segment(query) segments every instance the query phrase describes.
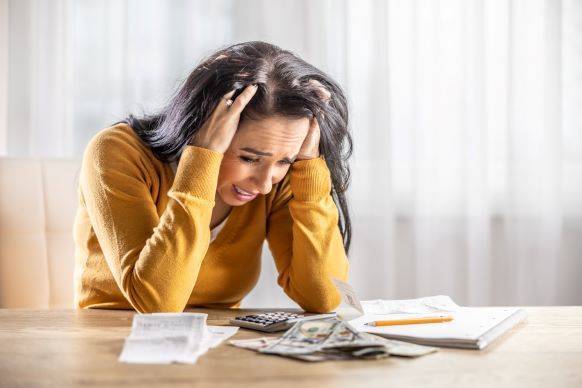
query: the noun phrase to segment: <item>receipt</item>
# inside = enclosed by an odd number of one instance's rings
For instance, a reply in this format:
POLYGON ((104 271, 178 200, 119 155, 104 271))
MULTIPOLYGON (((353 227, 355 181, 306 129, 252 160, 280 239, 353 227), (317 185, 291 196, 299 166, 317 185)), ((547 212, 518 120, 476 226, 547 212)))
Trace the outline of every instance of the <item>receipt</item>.
POLYGON ((200 354, 198 346, 189 340, 188 336, 173 336, 169 337, 141 338, 126 338, 123 350, 118 361, 130 363, 167 364, 174 362, 188 363, 192 364, 196 362, 200 354))
POLYGON ((207 326, 207 334, 208 334, 205 338, 207 343, 210 348, 213 348, 217 346, 223 341, 233 336, 238 331, 239 327, 235 326, 207 326))
POLYGON ((138 314, 134 316, 130 338, 149 338, 154 337, 177 336, 184 335, 196 340, 200 340, 205 333, 207 314, 199 313, 154 313, 152 314, 138 314))
POLYGON ((336 310, 337 316, 342 320, 349 320, 354 319, 363 315, 364 311, 362 306, 353 289, 349 284, 336 278, 331 279, 340 293, 342 299, 342 303, 336 310))
POLYGON ((153 314, 136 314, 133 320, 131 333, 125 340, 124 346, 119 358, 119 362, 134 363, 169 364, 174 362, 194 364, 200 356, 207 352, 209 348, 215 347, 223 341, 236 333, 238 327, 206 326, 207 314, 197 313, 155 313, 153 314))

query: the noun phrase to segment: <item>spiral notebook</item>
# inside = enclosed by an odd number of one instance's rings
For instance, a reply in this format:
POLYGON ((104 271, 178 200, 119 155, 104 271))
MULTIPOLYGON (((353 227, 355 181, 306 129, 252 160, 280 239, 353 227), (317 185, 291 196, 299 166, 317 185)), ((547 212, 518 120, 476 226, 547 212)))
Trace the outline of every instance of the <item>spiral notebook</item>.
POLYGON ((363 301, 364 315, 350 321, 350 324, 360 331, 376 334, 387 338, 411 342, 423 345, 472 349, 483 349, 526 318, 527 314, 523 309, 511 307, 461 307, 457 305, 447 296, 436 296, 416 299, 389 301, 385 300, 363 301), (444 311, 453 316, 453 320, 449 322, 375 327, 364 325, 368 322, 398 318, 442 315, 444 311))

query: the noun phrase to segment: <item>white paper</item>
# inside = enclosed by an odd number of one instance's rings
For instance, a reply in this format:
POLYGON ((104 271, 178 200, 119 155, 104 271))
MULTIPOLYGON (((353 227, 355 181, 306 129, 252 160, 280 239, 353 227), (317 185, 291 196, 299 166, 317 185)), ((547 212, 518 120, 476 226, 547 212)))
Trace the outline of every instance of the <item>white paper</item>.
POLYGON ((348 322, 359 331, 370 333, 393 339, 413 342, 426 345, 481 349, 524 318, 525 314, 519 308, 489 307, 478 308, 472 307, 461 307, 457 305, 447 296, 437 296, 407 300, 378 300, 362 302, 366 314, 348 322), (365 325, 367 322, 415 317, 428 317, 441 315, 445 312, 453 317, 452 321, 437 323, 381 326, 377 327, 365 325))
POLYGON ((154 313, 152 314, 138 314, 134 315, 130 337, 133 338, 150 338, 155 337, 178 336, 185 335, 199 341, 205 333, 207 314, 199 313, 154 313))
POLYGON ((208 326, 207 329, 208 329, 207 333, 209 334, 207 338, 209 348, 213 348, 219 345, 223 341, 233 336, 238 331, 239 327, 233 326, 208 326))
POLYGON ((441 295, 436 296, 424 297, 423 298, 402 300, 378 300, 364 301, 361 303, 366 314, 426 314, 442 312, 452 312, 456 311, 460 308, 449 296, 441 295))
POLYGON ((124 347, 118 361, 129 363, 137 363, 168 364, 174 362, 190 363, 192 364, 196 362, 200 354, 198 344, 192 343, 187 336, 172 336, 168 337, 157 337, 151 338, 139 337, 133 338, 129 337, 125 339, 124 347))
POLYGON ((376 334, 388 334, 426 338, 453 338, 475 340, 485 332, 505 319, 514 312, 516 308, 489 307, 477 308, 465 307, 452 314, 454 319, 449 322, 408 325, 401 325, 374 327, 363 325, 369 321, 387 319, 397 319, 407 316, 398 314, 390 315, 366 315, 350 322, 358 330, 376 334))
POLYGON ((351 286, 347 283, 336 278, 333 278, 332 280, 340 293, 342 299, 342 303, 336 310, 337 317, 342 320, 346 320, 347 321, 361 316, 364 314, 364 310, 355 292, 351 286))
POLYGON ((207 315, 199 313, 155 313, 153 314, 136 314, 133 320, 131 333, 126 339, 119 361, 130 363, 142 363, 165 364, 176 362, 194 364, 200 356, 207 352, 209 348, 216 347, 224 340, 235 334, 239 327, 206 326, 207 315))

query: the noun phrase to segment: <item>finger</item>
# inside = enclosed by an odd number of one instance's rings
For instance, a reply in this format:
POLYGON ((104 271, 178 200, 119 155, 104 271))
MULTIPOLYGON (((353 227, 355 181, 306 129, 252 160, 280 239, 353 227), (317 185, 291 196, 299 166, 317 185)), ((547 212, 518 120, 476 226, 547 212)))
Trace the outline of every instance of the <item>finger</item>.
POLYGON ((224 95, 217 105, 214 111, 215 115, 221 112, 226 112, 230 106, 233 102, 231 97, 235 94, 236 90, 232 90, 224 95))
POLYGON ((311 121, 309 130, 304 140, 301 148, 298 154, 297 160, 311 159, 319 156, 320 129, 316 119, 314 117, 311 121))
POLYGON ((235 94, 236 90, 233 90, 229 92, 222 97, 225 99, 231 99, 234 94, 235 94))
POLYGON ((248 85, 245 89, 236 99, 229 110, 234 115, 240 115, 245 107, 250 102, 252 98, 255 94, 258 88, 257 85, 248 85))
POLYGON ((317 121, 314 117, 313 119, 310 120, 310 125, 307 133, 305 139, 304 137, 303 145, 302 149, 303 148, 309 145, 318 134, 319 128, 317 121))
POLYGON ((320 129, 319 124, 317 118, 314 117, 311 121, 311 124, 308 133, 307 138, 315 138, 319 137, 320 133, 320 129))

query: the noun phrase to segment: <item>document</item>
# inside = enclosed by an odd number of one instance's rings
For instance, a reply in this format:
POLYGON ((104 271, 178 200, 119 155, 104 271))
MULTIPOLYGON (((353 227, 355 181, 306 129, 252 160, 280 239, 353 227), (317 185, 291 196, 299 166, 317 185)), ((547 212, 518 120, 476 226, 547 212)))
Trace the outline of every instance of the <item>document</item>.
POLYGON ((372 333, 386 338, 411 342, 423 345, 475 349, 482 349, 527 317, 523 309, 507 307, 460 307, 447 296, 440 295, 415 299, 401 300, 383 300, 361 301, 366 314, 349 322, 353 327, 362 332, 372 333), (430 317, 444 314, 451 315, 453 319, 447 322, 382 326, 370 326, 366 323, 377 321, 403 319, 414 317, 430 317))
POLYGON ((421 345, 451 347, 474 349, 482 349, 526 318, 526 314, 523 309, 515 308, 491 307, 475 308, 458 306, 448 295, 438 295, 414 299, 394 300, 384 300, 380 299, 360 302, 351 286, 337 279, 332 279, 342 296, 342 304, 338 310, 338 317, 346 321, 359 332, 374 334, 388 339, 411 342, 421 345), (441 318, 444 314, 448 320, 431 323, 412 323, 411 319, 418 318, 441 318), (408 321, 407 324, 376 325, 380 322, 398 321, 408 321))
POLYGON ((200 313, 155 313, 153 314, 136 314, 133 320, 131 333, 126 339, 119 361, 129 363, 142 363, 165 364, 176 362, 194 364, 198 358, 211 348, 216 346, 226 339, 235 334, 238 329, 237 327, 206 326, 207 315, 200 313))

